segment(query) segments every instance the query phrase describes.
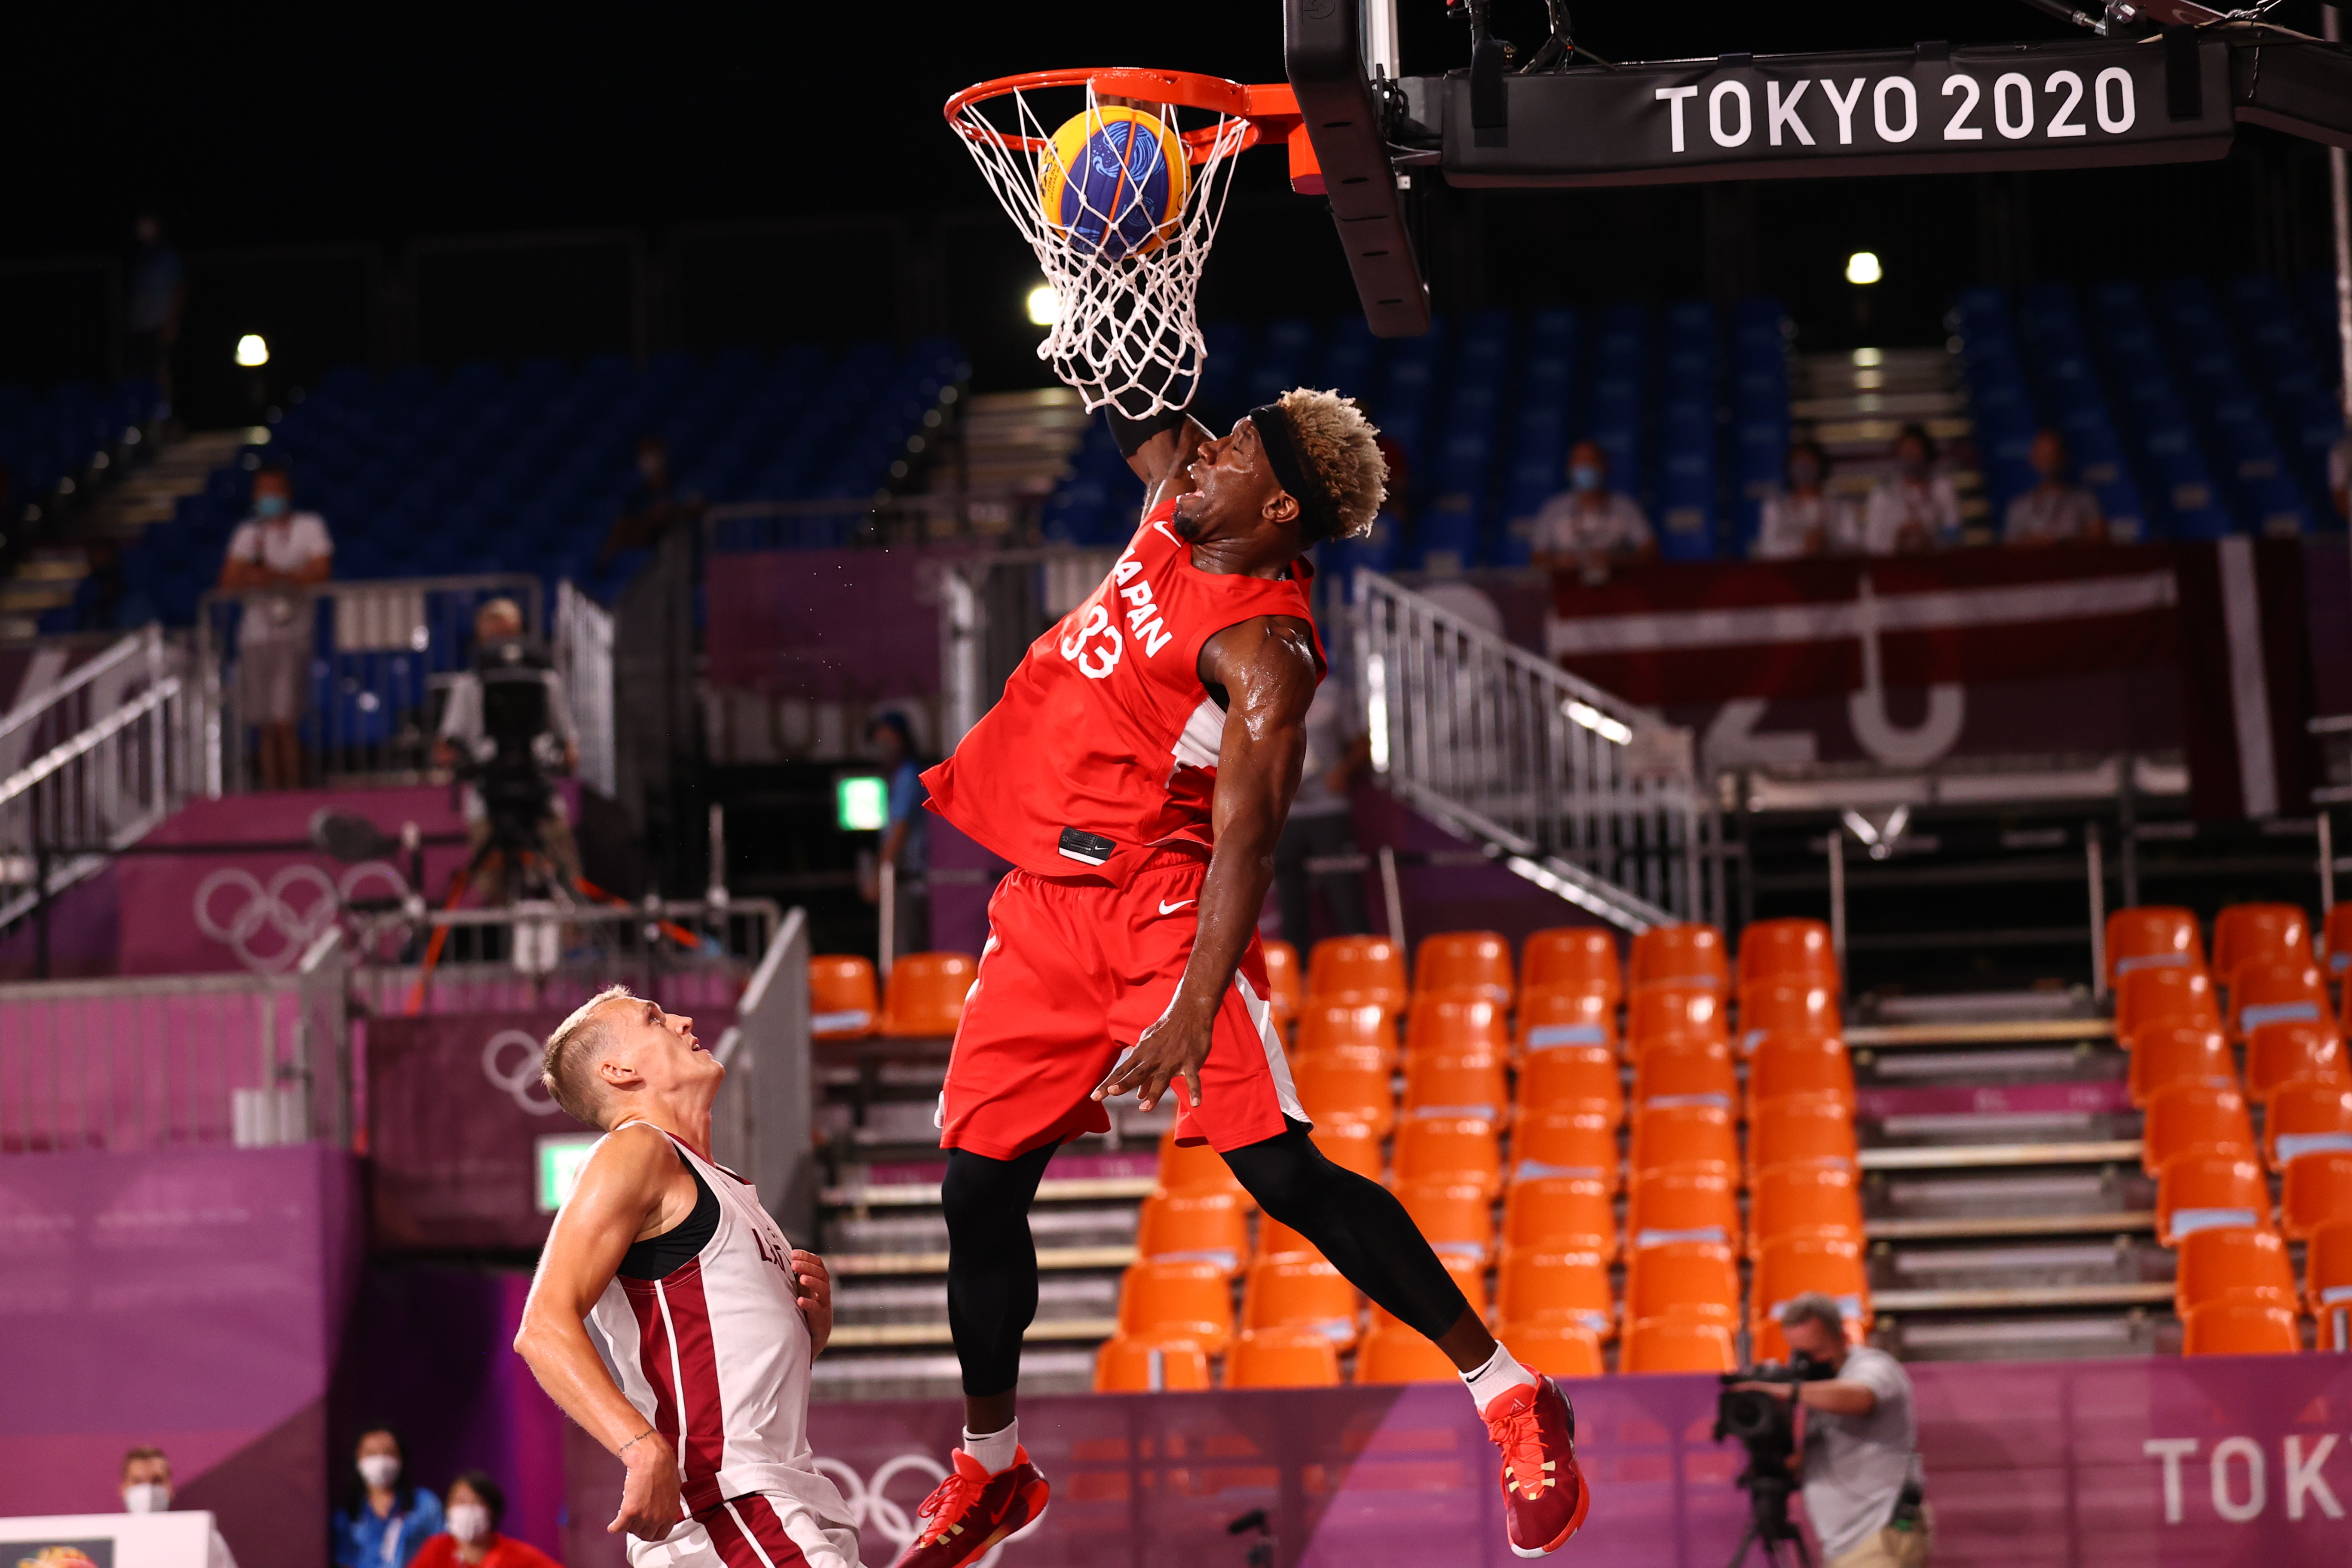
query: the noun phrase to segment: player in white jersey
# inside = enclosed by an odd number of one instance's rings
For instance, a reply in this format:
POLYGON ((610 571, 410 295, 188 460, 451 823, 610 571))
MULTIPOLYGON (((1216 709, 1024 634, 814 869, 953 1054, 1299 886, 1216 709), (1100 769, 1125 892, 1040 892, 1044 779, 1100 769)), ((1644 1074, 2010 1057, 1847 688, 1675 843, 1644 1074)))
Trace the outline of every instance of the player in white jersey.
POLYGON ((607 1532, 625 1533, 631 1568, 859 1568, 853 1519, 832 1482, 816 1470, 805 1431, 811 1362, 831 1331, 831 1284, 821 1258, 790 1247, 748 1182, 709 1160, 710 1107, 725 1070, 694 1036, 690 1022, 616 986, 586 1003, 548 1039, 542 1079, 563 1109, 604 1131, 550 1233, 514 1346, 557 1404, 627 1466, 622 1501, 607 1532))

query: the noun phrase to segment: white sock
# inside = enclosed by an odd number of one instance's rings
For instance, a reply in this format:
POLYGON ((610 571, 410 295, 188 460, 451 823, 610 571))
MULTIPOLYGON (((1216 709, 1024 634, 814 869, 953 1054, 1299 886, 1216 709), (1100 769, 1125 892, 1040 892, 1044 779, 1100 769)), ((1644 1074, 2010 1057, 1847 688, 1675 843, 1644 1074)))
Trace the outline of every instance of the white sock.
POLYGON ((1536 1385, 1538 1379, 1518 1363, 1499 1342, 1492 1357, 1475 1372, 1461 1374, 1477 1408, 1482 1414, 1493 1401, 1517 1387, 1536 1385))
POLYGON ((977 1435, 967 1429, 963 1431, 961 1447, 992 1474, 1003 1471, 1014 1463, 1018 1443, 1018 1422, 1016 1418, 1000 1431, 985 1435, 977 1435))

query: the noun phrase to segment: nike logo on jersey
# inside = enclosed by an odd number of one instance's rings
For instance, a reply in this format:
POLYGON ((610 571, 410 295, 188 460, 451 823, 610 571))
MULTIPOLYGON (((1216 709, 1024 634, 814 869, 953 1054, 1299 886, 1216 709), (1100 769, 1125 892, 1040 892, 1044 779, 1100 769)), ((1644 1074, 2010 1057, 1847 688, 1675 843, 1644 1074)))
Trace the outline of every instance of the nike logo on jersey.
POLYGON ((1196 901, 1189 899, 1172 903, 1160 901, 1158 911, 1163 916, 1176 911, 1196 901))

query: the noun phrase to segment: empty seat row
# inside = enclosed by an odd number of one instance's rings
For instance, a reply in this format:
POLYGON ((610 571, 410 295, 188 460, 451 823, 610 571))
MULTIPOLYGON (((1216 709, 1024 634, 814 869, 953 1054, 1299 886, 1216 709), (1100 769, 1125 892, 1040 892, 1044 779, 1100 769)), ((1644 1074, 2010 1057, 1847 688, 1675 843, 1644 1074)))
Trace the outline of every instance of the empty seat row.
POLYGON ((886 994, 879 995, 873 963, 857 955, 816 955, 809 965, 811 1030, 815 1038, 852 1038, 877 1035, 900 1037, 932 1037, 953 1035, 977 973, 977 959, 961 952, 903 954, 892 967, 886 994))

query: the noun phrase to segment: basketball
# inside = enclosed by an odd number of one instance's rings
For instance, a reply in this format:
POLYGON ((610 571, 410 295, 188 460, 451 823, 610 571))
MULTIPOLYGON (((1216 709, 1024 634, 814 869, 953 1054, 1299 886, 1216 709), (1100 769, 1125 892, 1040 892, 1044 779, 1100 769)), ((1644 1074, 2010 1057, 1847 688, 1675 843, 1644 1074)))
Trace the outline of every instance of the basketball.
POLYGON ((1189 174, 1181 145, 1173 130, 1150 112, 1124 106, 1100 106, 1071 118, 1055 132, 1040 174, 1040 203, 1046 221, 1083 253, 1114 261, 1156 250, 1174 230, 1185 200, 1189 174))

